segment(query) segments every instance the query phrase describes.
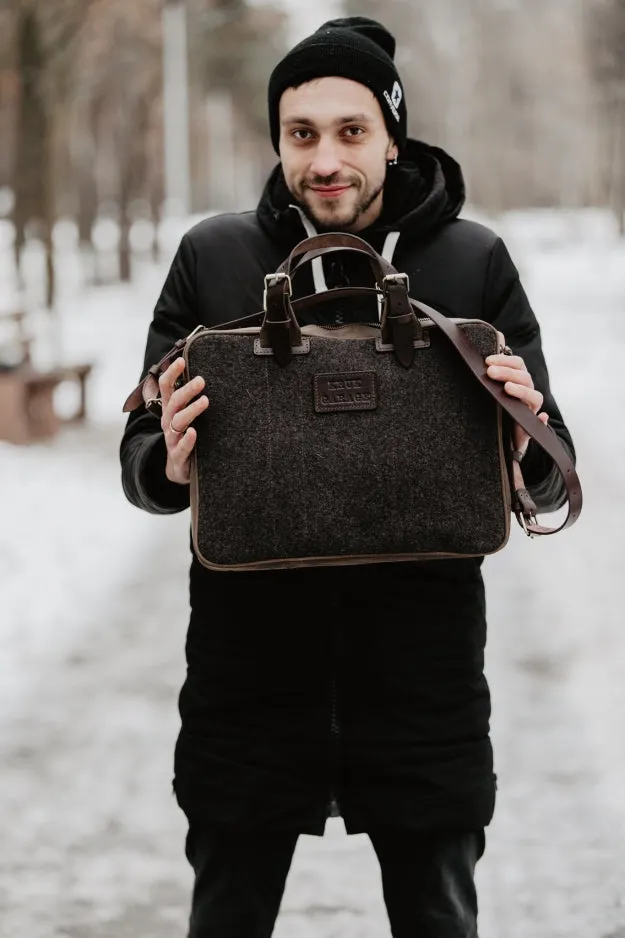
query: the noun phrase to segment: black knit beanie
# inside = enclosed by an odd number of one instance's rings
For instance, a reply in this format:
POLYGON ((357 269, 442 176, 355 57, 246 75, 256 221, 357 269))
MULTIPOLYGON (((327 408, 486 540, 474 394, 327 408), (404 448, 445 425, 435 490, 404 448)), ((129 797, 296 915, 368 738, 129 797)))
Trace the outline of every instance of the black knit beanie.
POLYGON ((269 119, 271 139, 275 150, 279 152, 280 125, 279 120, 279 102, 284 91, 321 77, 341 77, 353 80, 368 87, 379 101, 389 133, 401 152, 406 142, 407 132, 407 117, 403 86, 393 60, 395 52, 395 39, 381 24, 369 18, 356 16, 329 20, 314 33, 300 42, 277 64, 270 77, 268 92, 269 119))

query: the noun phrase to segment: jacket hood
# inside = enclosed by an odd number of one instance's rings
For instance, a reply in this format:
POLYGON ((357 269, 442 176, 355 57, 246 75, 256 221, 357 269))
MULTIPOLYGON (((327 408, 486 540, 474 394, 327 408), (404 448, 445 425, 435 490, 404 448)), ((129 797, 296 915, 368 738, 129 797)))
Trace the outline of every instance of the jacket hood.
MULTIPOLYGON (((402 242, 421 239, 458 216, 465 202, 465 183, 460 165, 444 150, 421 141, 409 139, 398 165, 389 167, 385 184, 383 212, 373 225, 357 234, 377 246, 377 242, 391 231, 399 231, 402 242)), ((266 184, 257 209, 259 223, 269 236, 284 243, 285 247, 290 247, 305 236, 299 214, 293 207, 294 199, 286 185, 281 164, 277 164, 266 184)))

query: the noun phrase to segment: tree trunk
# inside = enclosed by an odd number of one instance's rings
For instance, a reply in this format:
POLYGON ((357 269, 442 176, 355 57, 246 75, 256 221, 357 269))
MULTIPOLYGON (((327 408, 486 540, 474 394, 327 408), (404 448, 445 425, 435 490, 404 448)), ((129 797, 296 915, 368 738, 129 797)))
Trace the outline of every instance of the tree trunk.
POLYGON ((617 215, 619 234, 621 238, 625 237, 625 99, 620 104, 620 113, 618 114, 616 123, 617 145, 616 149, 614 171, 615 177, 614 181, 615 193, 615 210, 617 215))
POLYGON ((80 167, 77 185, 78 195, 77 224, 83 275, 83 279, 86 284, 94 284, 98 281, 96 252, 93 240, 93 230, 97 217, 98 198, 97 193, 97 187, 92 160, 90 172, 89 166, 80 167))
POLYGON ((610 177, 610 192, 609 201, 616 218, 620 237, 625 236, 625 169, 623 163, 625 156, 625 108, 619 100, 613 112, 611 124, 612 128, 612 155, 610 177))
POLYGON ((21 218, 18 211, 15 207, 13 212, 14 240, 13 250, 14 254, 14 261, 17 279, 21 291, 24 289, 24 281, 21 262, 23 249, 25 244, 25 223, 23 218, 21 218))
POLYGON ((182 0, 166 0, 163 9, 163 65, 164 87, 163 99, 165 132, 164 136, 165 150, 165 192, 167 214, 187 215, 191 208, 191 183, 190 179, 188 73, 187 30, 186 8, 182 0))
POLYGON ((119 227, 120 231, 119 246, 119 278, 122 283, 130 282, 132 275, 130 236, 130 230, 131 220, 129 216, 130 188, 130 182, 129 175, 130 169, 128 162, 131 157, 127 149, 121 161, 120 172, 119 203, 119 227))
POLYGON ((16 126, 16 138, 12 185, 14 196, 12 219, 15 229, 15 258, 18 272, 21 266, 21 257, 26 238, 26 227, 33 218, 43 216, 44 189, 42 169, 41 141, 45 138, 46 119, 42 96, 42 80, 43 58, 36 17, 32 10, 23 9, 18 13, 17 34, 17 70, 19 85, 16 126))
POLYGON ((50 218, 45 222, 44 235, 44 241, 46 264, 46 278, 45 299, 46 307, 51 311, 54 307, 55 298, 56 292, 56 273, 54 256, 53 235, 53 228, 50 218))
POLYGON ((159 232, 162 215, 161 209, 162 201, 162 193, 153 187, 151 191, 150 205, 151 207, 151 219, 153 227, 153 233, 151 245, 151 253, 152 259, 156 264, 160 263, 161 258, 160 247, 159 232))
POLYGON ((46 278, 45 301, 49 308, 53 305, 55 280, 52 244, 52 228, 54 217, 53 150, 51 136, 52 128, 45 87, 46 61, 41 41, 39 24, 34 9, 21 9, 17 27, 17 67, 20 89, 16 127, 17 134, 13 178, 15 200, 12 219, 15 227, 15 255, 18 272, 28 224, 36 219, 43 226, 46 255, 46 278))
POLYGON ((97 207, 98 203, 97 188, 92 166, 81 168, 78 184, 78 205, 77 222, 80 245, 82 249, 93 250, 93 229, 97 216, 97 207))
POLYGON ((43 202, 42 206, 43 236, 46 262, 45 269, 46 273, 45 302, 46 306, 50 311, 54 308, 56 288, 56 275, 53 237, 56 214, 54 177, 55 177, 53 131, 53 124, 52 115, 45 113, 44 127, 45 135, 42 139, 42 183, 43 189, 42 196, 43 202))

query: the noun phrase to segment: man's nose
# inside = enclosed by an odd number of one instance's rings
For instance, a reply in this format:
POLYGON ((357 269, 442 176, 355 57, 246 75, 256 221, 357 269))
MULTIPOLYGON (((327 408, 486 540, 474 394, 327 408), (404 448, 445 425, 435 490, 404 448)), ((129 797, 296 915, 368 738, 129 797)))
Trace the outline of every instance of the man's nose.
POLYGON ((323 137, 319 139, 310 168, 311 173, 317 176, 324 177, 329 177, 340 171, 342 163, 340 155, 340 148, 335 140, 323 137))

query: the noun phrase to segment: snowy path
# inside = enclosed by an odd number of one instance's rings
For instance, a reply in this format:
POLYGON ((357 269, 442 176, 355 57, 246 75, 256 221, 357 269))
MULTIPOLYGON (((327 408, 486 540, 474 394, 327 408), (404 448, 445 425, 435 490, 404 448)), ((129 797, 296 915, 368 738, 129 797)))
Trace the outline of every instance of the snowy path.
MULTIPOLYGON (((28 530, 6 502, 0 552, 5 610, 11 614, 0 630, 0 802, 3 824, 0 852, 0 938, 184 938, 191 878, 182 851, 185 826, 171 794, 171 758, 177 727, 177 694, 183 673, 187 547, 187 517, 152 518, 130 508, 119 496, 117 454, 120 424, 65 432, 52 446, 15 453, 0 449, 1 482, 29 492, 28 530), (22 574, 32 549, 39 563, 57 571, 44 591, 22 574), (94 490, 102 501, 95 533, 86 508, 94 490)), ((625 346, 622 312, 625 290, 595 300, 558 277, 557 257, 529 268, 555 388, 576 438, 586 499, 583 518, 575 528, 555 538, 529 541, 515 528, 508 548, 485 564, 489 602, 488 674, 494 698, 493 734, 499 783, 498 807, 478 874, 483 938, 625 938, 625 683, 624 577, 625 537, 621 476, 625 446, 622 411, 625 397, 611 371, 613 338, 621 352, 625 346), (593 333, 586 336, 586 305, 594 302, 593 333)), ((376 864, 365 836, 345 838, 340 822, 330 822, 324 839, 303 837, 299 842, 275 938, 389 938, 376 864)))
MULTIPOLYGON (((77 627, 67 636, 67 620, 59 648, 48 635, 46 650, 31 667, 16 659, 27 675, 7 688, 8 718, 2 723, 0 797, 5 819, 0 864, 1 938, 67 936, 75 938, 171 938, 184 933, 190 878, 182 852, 184 825, 170 793, 171 752, 177 729, 176 697, 183 670, 184 612, 178 600, 185 593, 187 530, 184 518, 146 519, 138 513, 135 543, 125 545, 126 558, 139 550, 142 562, 120 567, 116 584, 94 580, 80 598, 83 618, 68 610, 77 627), (167 546, 169 558, 155 541, 154 530, 167 546)), ((488 562, 491 626, 487 662, 495 701, 493 726, 500 783, 499 806, 479 873, 484 938, 614 938, 625 933, 625 855, 624 740, 620 731, 625 698, 622 681, 625 643, 617 606, 624 539, 616 524, 612 559, 592 561, 603 541, 599 525, 611 526, 617 467, 599 461, 587 468, 587 521, 551 543, 514 536, 507 552, 488 562)), ((276 933, 277 938, 389 938, 376 866, 366 837, 345 838, 340 822, 331 822, 325 839, 300 839, 276 933)), ((96 430, 90 451, 106 457, 111 478, 117 474, 112 436, 103 441, 96 430)), ((116 515, 128 510, 121 504, 112 510, 109 533, 113 547, 116 515)), ((73 450, 76 441, 69 436, 55 448, 73 450)))

